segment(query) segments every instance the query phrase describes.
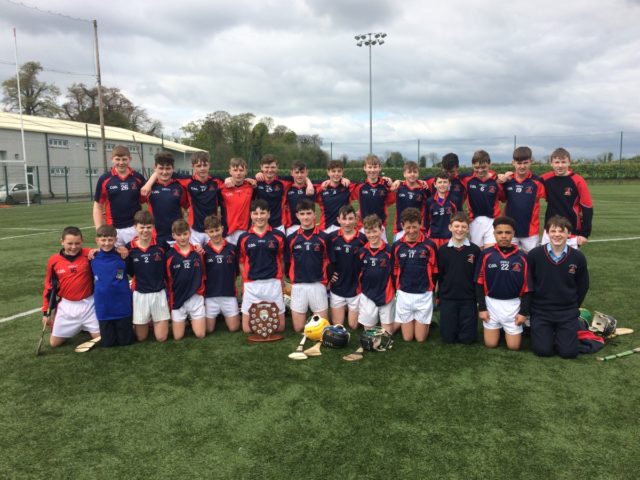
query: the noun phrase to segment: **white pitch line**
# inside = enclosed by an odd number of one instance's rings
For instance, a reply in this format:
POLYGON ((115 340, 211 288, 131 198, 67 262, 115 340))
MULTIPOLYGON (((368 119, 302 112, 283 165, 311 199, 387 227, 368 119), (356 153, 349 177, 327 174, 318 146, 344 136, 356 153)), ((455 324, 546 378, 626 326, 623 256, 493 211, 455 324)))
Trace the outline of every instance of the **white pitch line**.
POLYGON ((49 231, 48 229, 40 228, 20 227, 0 227, 0 230, 17 230, 36 231, 49 231))
POLYGON ((627 237, 625 238, 620 238, 600 239, 590 240, 589 239, 588 244, 593 243, 610 242, 625 241, 636 240, 640 239, 640 237, 627 237))
POLYGON ((8 322, 9 321, 26 316, 30 315, 37 312, 42 310, 39 308, 35 308, 35 309, 28 311, 16 314, 12 316, 0 319, 0 323, 8 322))
MULTIPOLYGON (((52 230, 47 230, 35 233, 21 235, 6 237, 0 237, 0 241, 12 239, 21 238, 32 236, 40 235, 52 232, 56 232, 60 230, 61 229, 50 229, 52 230)), ((82 227, 78 227, 82 229, 83 229, 91 227, 89 226, 86 226, 82 227)))

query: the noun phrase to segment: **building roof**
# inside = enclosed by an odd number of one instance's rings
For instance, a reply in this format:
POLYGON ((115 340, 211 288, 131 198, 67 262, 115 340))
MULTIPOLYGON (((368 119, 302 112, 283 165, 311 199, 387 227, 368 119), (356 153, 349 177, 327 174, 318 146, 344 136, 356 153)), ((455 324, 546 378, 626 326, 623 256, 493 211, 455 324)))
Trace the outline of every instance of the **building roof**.
MULTIPOLYGON (((81 137, 86 138, 86 129, 88 125, 88 134, 91 139, 101 139, 100 125, 77 122, 69 120, 35 116, 23 115, 24 131, 81 137)), ((183 153, 191 153, 203 150, 175 142, 161 139, 161 138, 117 127, 105 126, 105 139, 108 141, 142 143, 150 145, 160 145, 164 144, 164 148, 183 153)), ((20 115, 6 112, 0 112, 0 129, 21 130, 20 115)))

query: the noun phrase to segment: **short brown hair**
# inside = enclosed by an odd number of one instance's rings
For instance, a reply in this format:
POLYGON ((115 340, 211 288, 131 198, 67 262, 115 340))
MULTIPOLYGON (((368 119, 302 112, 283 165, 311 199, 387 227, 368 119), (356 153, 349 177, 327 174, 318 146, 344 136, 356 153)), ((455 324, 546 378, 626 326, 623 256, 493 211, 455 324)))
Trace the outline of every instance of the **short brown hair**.
POLYGON ((204 163, 210 163, 210 156, 208 152, 204 151, 198 151, 200 152, 196 152, 191 155, 191 161, 192 165, 195 165, 201 162, 204 163))
POLYGON ((561 148, 557 148, 551 153, 550 160, 552 160, 555 158, 568 158, 570 162, 571 158, 570 153, 565 148, 559 147, 561 148))
POLYGON ((338 160, 332 160, 330 161, 329 161, 327 166, 327 170, 337 169, 344 170, 344 165, 342 161, 338 160))
POLYGON ((217 229, 222 227, 222 223, 220 218, 216 215, 210 215, 204 218, 204 226, 205 230, 217 229))
POLYGON ((61 236, 61 239, 64 240, 67 235, 75 236, 79 236, 83 240, 83 236, 81 231, 78 227, 72 226, 68 226, 63 229, 61 236))
POLYGON ((485 150, 478 150, 473 154, 472 159, 472 164, 479 164, 483 165, 492 163, 489 155, 485 150))
POLYGON ((244 168, 246 171, 247 167, 247 163, 246 162, 243 158, 239 157, 234 157, 230 159, 229 164, 229 168, 240 167, 244 168))
POLYGON ((296 213, 302 211, 306 210, 310 210, 315 211, 315 205, 313 201, 307 198, 303 198, 297 203, 296 208, 296 213))
POLYGON ((295 160, 292 164, 291 169, 292 171, 299 170, 304 171, 302 170, 307 170, 307 165, 301 160, 295 160))
POLYGON ((544 229, 548 232, 551 227, 559 227, 570 232, 572 231, 573 226, 568 218, 559 215, 555 215, 548 219, 545 225, 544 229))
POLYGON ((381 163, 380 159, 377 155, 371 154, 370 154, 365 158, 364 163, 364 165, 381 165, 381 163))
POLYGON ((454 222, 459 222, 469 224, 469 219, 467 214, 463 211, 458 211, 453 214, 450 218, 449 224, 451 225, 454 222))
POLYGON ((527 146, 520 146, 515 149, 513 153, 513 160, 517 162, 525 161, 533 159, 532 158, 532 149, 527 146))
POLYGON ((150 211, 146 210, 141 210, 135 213, 133 218, 134 224, 147 225, 154 225, 154 220, 153 216, 150 211))
POLYGON ((277 160, 275 156, 271 154, 265 154, 261 159, 260 164, 261 166, 267 164, 273 163, 277 163, 277 160))
POLYGON ((171 228, 172 233, 178 235, 190 230, 190 227, 187 221, 181 218, 174 221, 171 228))
POLYGON ((117 238, 117 231, 115 227, 111 225, 107 224, 102 224, 104 225, 99 226, 96 231, 96 238, 102 238, 106 237, 113 238, 117 238))
POLYGON ((155 155, 155 165, 170 166, 174 166, 175 161, 174 157, 172 153, 167 151, 163 151, 158 153, 155 155))
POLYGON ((382 220, 375 214, 371 214, 363 219, 363 228, 366 229, 377 228, 382 228, 382 220))
POLYGON ((403 167, 403 172, 412 171, 419 171, 419 167, 417 163, 414 161, 406 161, 403 167))
POLYGON ((448 175, 444 172, 438 172, 434 177, 434 183, 439 179, 444 179, 448 181, 450 181, 450 179, 448 175))
POLYGON ((129 157, 131 156, 130 151, 128 148, 122 145, 116 145, 112 150, 112 158, 118 156, 125 156, 129 157))
POLYGON ((350 214, 352 214, 356 215, 356 213, 354 207, 350 204, 345 205, 341 206, 338 212, 338 217, 345 217, 350 214))
POLYGON ((402 224, 415 222, 422 223, 422 216, 420 211, 416 208, 412 207, 408 207, 403 210, 400 216, 400 223, 402 224))

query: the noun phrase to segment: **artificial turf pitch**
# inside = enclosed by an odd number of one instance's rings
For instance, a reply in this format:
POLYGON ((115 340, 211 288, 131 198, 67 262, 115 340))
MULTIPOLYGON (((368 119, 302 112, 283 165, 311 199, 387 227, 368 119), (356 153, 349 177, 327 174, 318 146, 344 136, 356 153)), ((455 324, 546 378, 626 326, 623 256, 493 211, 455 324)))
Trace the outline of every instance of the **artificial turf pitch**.
MULTIPOLYGON (((323 349, 323 356, 296 363, 287 358, 301 338, 288 330, 284 341, 271 344, 248 344, 242 334, 220 330, 200 341, 190 336, 181 341, 162 344, 151 341, 124 348, 95 349, 86 354, 74 354, 73 347, 87 339, 82 335, 55 351, 46 345, 40 358, 33 355, 40 331, 39 313, 0 324, 0 426, 0 478, 533 478, 538 479, 637 478, 640 465, 640 354, 605 363, 588 354, 572 361, 536 358, 528 349, 527 339, 521 352, 442 344, 436 327, 426 344, 404 343, 398 334, 392 351, 367 355, 362 362, 346 363, 340 358, 357 347, 357 335, 348 351, 323 349)), ((637 333, 611 341, 602 354, 611 354, 640 345, 640 321, 637 316, 640 257, 640 240, 598 241, 640 236, 640 185, 591 185, 595 201, 594 241, 583 249, 589 261, 592 286, 584 305, 617 316, 620 326, 635 328, 637 333)), ((86 246, 93 245, 89 202, 0 209, 0 318, 39 307, 46 258, 57 249, 60 230, 69 223, 86 227, 86 246)))

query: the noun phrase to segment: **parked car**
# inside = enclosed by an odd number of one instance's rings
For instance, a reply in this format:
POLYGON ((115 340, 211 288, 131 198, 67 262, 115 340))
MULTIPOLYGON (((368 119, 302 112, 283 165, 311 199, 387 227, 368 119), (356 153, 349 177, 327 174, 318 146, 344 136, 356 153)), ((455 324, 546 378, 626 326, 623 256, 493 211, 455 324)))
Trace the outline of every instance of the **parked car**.
POLYGON ((0 185, 0 203, 13 204, 22 202, 27 203, 27 192, 29 195, 31 203, 40 203, 40 195, 38 192, 37 188, 30 184, 28 186, 28 191, 25 183, 14 183, 16 184, 3 185, 5 184, 0 185))

